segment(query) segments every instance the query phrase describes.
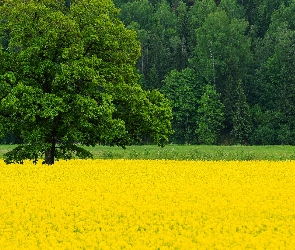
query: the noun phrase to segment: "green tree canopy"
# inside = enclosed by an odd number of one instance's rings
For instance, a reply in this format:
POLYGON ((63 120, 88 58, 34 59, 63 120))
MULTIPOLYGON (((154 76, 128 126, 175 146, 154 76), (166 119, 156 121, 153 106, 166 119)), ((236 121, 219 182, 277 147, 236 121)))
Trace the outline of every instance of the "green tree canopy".
POLYGON ((236 99, 233 98, 233 93, 235 93, 238 83, 241 79, 245 79, 249 65, 252 59, 252 55, 250 49, 250 40, 244 35, 248 24, 246 21, 229 17, 227 13, 221 9, 218 10, 208 15, 200 28, 196 29, 196 35, 197 41, 194 52, 194 57, 191 58, 190 63, 192 67, 198 69, 200 73, 206 81, 206 83, 216 86, 216 91, 221 94, 221 100, 225 107, 224 110, 226 131, 231 131, 233 126, 233 109, 235 105, 236 99))
POLYGON ((197 126, 196 133, 198 137, 198 142, 201 144, 207 144, 209 145, 217 143, 217 139, 220 129, 223 128, 224 116, 223 109, 224 107, 220 100, 220 94, 217 93, 214 86, 207 84, 205 87, 205 91, 198 102, 199 106, 197 110, 198 117, 197 122, 197 126))
POLYGON ((235 104, 234 104, 232 109, 233 113, 233 126, 232 133, 235 139, 235 141, 241 144, 247 144, 249 141, 250 136, 252 132, 252 121, 251 117, 250 108, 246 100, 246 97, 243 90, 241 81, 238 81, 237 85, 235 89, 232 94, 232 98, 235 100, 235 104))
POLYGON ((288 6, 282 5, 273 14, 271 18, 271 22, 268 30, 257 51, 260 59, 260 66, 257 71, 256 87, 255 91, 257 94, 260 106, 263 112, 262 119, 255 134, 254 142, 259 143, 266 144, 265 137, 266 131, 273 131, 268 134, 273 134, 267 141, 268 144, 290 144, 294 145, 295 123, 294 114, 295 116, 295 103, 294 99, 295 91, 295 59, 295 49, 294 45, 295 33, 295 22, 292 14, 295 10, 295 3, 294 1, 288 6))
POLYGON ((1 134, 9 132, 23 139, 23 144, 6 154, 6 163, 22 163, 24 159, 30 159, 36 162, 45 155, 45 164, 53 164, 55 159, 69 159, 75 156, 83 158, 91 157, 90 153, 76 145, 80 144, 93 146, 97 144, 117 145, 125 147, 147 135, 161 146, 172 132, 170 122, 172 114, 169 102, 163 95, 156 91, 146 92, 142 90, 138 83, 138 77, 135 73, 135 65, 140 54, 140 45, 137 40, 135 32, 125 28, 123 24, 117 17, 118 11, 110 0, 90 0, 68 1, 64 4, 51 0, 44 1, 6 0, 0 8, 0 34, 3 46, 0 53, 1 66, 0 71, 0 94, 1 134))
POLYGON ((177 143, 192 143, 196 142, 195 138, 195 134, 197 119, 198 100, 200 99, 203 93, 204 83, 200 79, 197 72, 191 68, 187 68, 181 71, 173 70, 168 74, 163 82, 165 84, 161 90, 167 97, 172 103, 173 111, 173 117, 172 126, 175 132, 171 140, 177 143))

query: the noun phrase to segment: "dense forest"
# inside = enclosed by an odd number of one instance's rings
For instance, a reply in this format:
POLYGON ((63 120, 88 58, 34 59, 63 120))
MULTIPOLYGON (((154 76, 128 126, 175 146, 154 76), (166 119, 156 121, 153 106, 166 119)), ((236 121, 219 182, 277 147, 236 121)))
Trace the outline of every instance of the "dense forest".
POLYGON ((137 67, 142 87, 147 90, 158 89, 169 98, 173 107, 173 123, 174 134, 169 140, 174 143, 223 144, 295 144, 295 21, 294 17, 295 9, 295 0, 263 0, 259 1, 251 0, 223 0, 219 1, 207 0, 163 0, 159 1, 151 0, 114 0, 115 5, 120 9, 119 17, 129 29, 136 30, 142 49, 140 58, 137 63, 137 67))
MULTIPOLYGON (((263 0, 259 1, 249 0, 139 0, 114 0, 115 6, 119 9, 118 16, 124 23, 127 29, 135 30, 141 46, 141 55, 137 62, 136 67, 140 84, 144 90, 158 90, 170 100, 173 111, 172 125, 174 133, 169 139, 170 143, 187 144, 243 144, 247 145, 290 144, 295 144, 295 79, 295 0, 263 0)), ((0 143, 16 143, 20 142, 13 136, 8 134, 0 143)), ((2 44, 3 48, 7 47, 8 40, 3 37, 2 44)), ((65 5, 69 5, 70 1, 66 0, 65 5)))

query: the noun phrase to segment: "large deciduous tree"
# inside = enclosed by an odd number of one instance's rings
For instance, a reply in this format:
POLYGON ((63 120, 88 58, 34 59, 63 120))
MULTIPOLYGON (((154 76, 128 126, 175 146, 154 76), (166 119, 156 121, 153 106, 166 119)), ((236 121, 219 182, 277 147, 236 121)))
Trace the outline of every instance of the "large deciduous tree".
POLYGON ((53 164, 55 159, 69 159, 75 156, 83 158, 91 157, 90 153, 76 145, 88 145, 103 144, 125 146, 147 135, 159 145, 163 145, 172 131, 170 123, 172 114, 169 102, 163 95, 156 91, 146 92, 142 90, 138 83, 138 77, 134 72, 136 62, 140 54, 140 45, 136 38, 135 32, 125 28, 123 24, 117 17, 118 11, 110 0, 90 0, 68 1, 62 4, 52 0, 35 1, 15 0, 5 0, 0 7, 0 33, 2 44, 0 55, 1 66, 0 71, 0 94, 1 134, 9 132, 23 139, 23 143, 7 154, 5 159, 7 163, 22 163, 25 158, 37 162, 39 158, 45 156, 44 164, 53 164))

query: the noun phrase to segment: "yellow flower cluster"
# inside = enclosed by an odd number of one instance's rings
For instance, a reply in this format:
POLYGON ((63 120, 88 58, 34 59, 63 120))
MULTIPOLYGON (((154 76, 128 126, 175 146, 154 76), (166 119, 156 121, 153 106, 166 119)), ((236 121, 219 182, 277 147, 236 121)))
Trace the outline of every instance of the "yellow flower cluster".
POLYGON ((294 249, 295 243, 295 161, 280 162, 258 161, 175 161, 129 160, 72 160, 57 162, 54 166, 35 165, 28 163, 21 165, 6 165, 0 161, 0 249, 162 249, 294 249))

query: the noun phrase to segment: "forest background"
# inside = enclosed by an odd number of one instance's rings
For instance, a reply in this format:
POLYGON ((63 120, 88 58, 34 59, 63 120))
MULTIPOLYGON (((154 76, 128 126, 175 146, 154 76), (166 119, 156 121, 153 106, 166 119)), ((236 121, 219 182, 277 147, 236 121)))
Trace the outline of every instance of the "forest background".
MULTIPOLYGON (((285 144, 294 145, 295 125, 295 40, 295 0, 256 1, 252 0, 223 0, 219 1, 207 0, 200 1, 194 0, 163 0, 159 1, 153 0, 114 0, 115 5, 120 9, 119 17, 129 29, 136 30, 141 46, 141 56, 137 63, 137 70, 140 75, 140 83, 144 90, 158 89, 170 100, 173 107, 173 119, 172 124, 174 133, 170 138, 170 143, 185 144, 237 144, 256 145, 285 144)), ((8 135, 0 142, 5 143, 12 143, 17 142, 15 138, 8 135)))

